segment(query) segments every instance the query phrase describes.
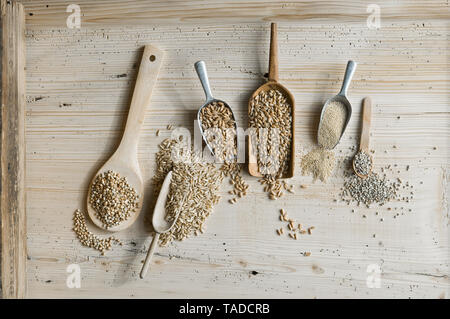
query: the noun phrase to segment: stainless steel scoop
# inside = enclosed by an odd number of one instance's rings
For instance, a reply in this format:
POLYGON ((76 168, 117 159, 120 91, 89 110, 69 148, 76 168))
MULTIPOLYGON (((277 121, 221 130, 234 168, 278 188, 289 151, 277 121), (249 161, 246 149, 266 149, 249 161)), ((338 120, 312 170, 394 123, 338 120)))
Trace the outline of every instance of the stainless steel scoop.
POLYGON ((165 219, 166 213, 165 208, 172 178, 172 170, 166 176, 163 183, 154 208, 152 219, 152 224, 155 231, 151 244, 148 251, 140 274, 140 278, 144 279, 147 272, 150 266, 150 262, 157 246, 160 234, 163 234, 169 232, 175 224, 179 216, 180 210, 176 211, 176 216, 169 222, 165 219))
MULTIPOLYGON (((204 133, 201 121, 201 112, 203 108, 214 102, 220 102, 224 104, 230 111, 232 115, 234 122, 235 129, 237 135, 237 124, 235 116, 230 106, 225 102, 219 99, 215 99, 212 95, 208 78, 205 61, 199 61, 195 63, 195 69, 197 73, 205 93, 206 98, 206 102, 202 105, 198 111, 197 118, 199 127, 202 137, 211 153, 215 156, 215 152, 209 143, 204 133)), ((236 141, 237 143, 237 136, 236 141)))
MULTIPOLYGON (((346 119, 341 135, 336 144, 330 149, 334 149, 339 142, 343 135, 350 119, 352 114, 352 107, 350 103, 347 98, 347 92, 354 73, 356 69, 357 63, 351 60, 347 64, 346 68, 343 83, 340 92, 336 95, 326 101, 322 109, 320 117, 320 121, 317 134, 317 141, 318 139, 320 129, 323 119, 326 110, 330 102, 335 101, 340 102, 346 106, 347 110, 347 115, 346 119)), ((318 142, 321 147, 322 145, 318 142)))

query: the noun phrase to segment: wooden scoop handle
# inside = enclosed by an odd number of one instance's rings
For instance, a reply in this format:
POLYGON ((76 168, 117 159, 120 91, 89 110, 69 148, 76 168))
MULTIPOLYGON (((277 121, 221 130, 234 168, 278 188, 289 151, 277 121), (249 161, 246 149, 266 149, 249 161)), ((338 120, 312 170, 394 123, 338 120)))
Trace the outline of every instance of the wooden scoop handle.
POLYGON ((143 123, 146 109, 150 102, 153 88, 156 82, 159 71, 163 61, 164 52, 157 48, 151 45, 146 45, 143 54, 139 70, 129 111, 124 134, 119 148, 123 151, 133 154, 137 154, 137 146, 140 129, 143 123))
POLYGON ((140 277, 142 279, 144 279, 146 274, 147 273, 150 266, 150 263, 155 250, 159 239, 159 233, 155 233, 155 234, 152 240, 151 245, 149 249, 143 266, 141 270, 140 277))
POLYGON ((277 24, 275 23, 271 23, 271 31, 270 46, 269 67, 269 81, 273 81, 277 82, 279 78, 278 73, 278 53, 277 32, 277 24))
POLYGON ((363 101, 363 110, 362 125, 362 129, 360 143, 360 149, 367 152, 369 151, 369 142, 370 134, 371 116, 372 111, 371 106, 371 100, 369 97, 365 97, 363 101))

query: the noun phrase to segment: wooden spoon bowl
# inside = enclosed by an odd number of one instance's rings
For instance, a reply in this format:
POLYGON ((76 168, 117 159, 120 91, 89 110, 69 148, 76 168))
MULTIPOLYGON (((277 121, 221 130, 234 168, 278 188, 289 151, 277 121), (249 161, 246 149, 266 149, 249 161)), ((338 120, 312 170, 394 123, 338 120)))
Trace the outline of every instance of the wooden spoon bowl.
POLYGON ((127 228, 133 224, 139 216, 142 206, 144 192, 143 181, 137 155, 139 135, 140 129, 143 123, 146 109, 150 102, 152 91, 157 79, 158 74, 162 63, 164 52, 155 47, 150 45, 146 45, 143 54, 131 102, 124 133, 121 141, 117 149, 111 157, 99 170, 94 176, 89 186, 87 200, 87 212, 94 224, 103 229, 113 232, 119 231, 127 228), (106 227, 98 217, 96 212, 89 202, 92 184, 98 175, 109 170, 119 173, 120 177, 125 177, 127 182, 136 192, 139 196, 138 206, 128 219, 116 226, 110 227, 106 227))
MULTIPOLYGON (((278 90, 286 97, 288 102, 291 106, 291 116, 292 120, 291 125, 292 131, 291 150, 290 165, 288 173, 281 178, 290 178, 294 176, 295 164, 294 160, 295 156, 295 102, 293 95, 289 92, 290 91, 278 82, 278 56, 277 33, 277 27, 276 23, 271 23, 271 29, 270 53, 269 62, 269 81, 258 88, 252 95, 249 101, 248 108, 250 117, 251 104, 252 100, 260 93, 263 91, 278 90)), ((258 168, 257 156, 252 144, 251 137, 248 137, 248 153, 249 159, 248 170, 250 175, 257 177, 263 177, 258 168)))

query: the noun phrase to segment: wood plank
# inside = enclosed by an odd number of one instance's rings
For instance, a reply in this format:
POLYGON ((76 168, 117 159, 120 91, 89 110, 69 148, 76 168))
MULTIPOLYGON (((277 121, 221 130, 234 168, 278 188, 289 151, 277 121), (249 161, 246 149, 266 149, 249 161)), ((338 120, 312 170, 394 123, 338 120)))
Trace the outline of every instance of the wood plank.
POLYGON ((26 294, 26 226, 25 199, 25 71, 25 21, 24 8, 20 3, 2 0, 1 5, 3 46, 2 65, 2 110, 1 167, 1 221, 2 233, 1 266, 2 292, 3 298, 24 298, 26 294))
MULTIPOLYGON (((447 49, 448 22, 437 19, 394 22, 378 30, 371 30, 359 22, 346 24, 329 19, 322 21, 279 23, 280 82, 292 91, 296 101, 296 153, 299 158, 313 147, 317 116, 324 100, 339 91, 347 59, 351 58, 359 63, 349 93, 354 113, 348 128, 336 151, 340 164, 327 184, 314 182, 298 173, 293 180, 296 192, 278 201, 270 201, 256 180, 245 174, 244 178, 251 185, 248 196, 234 205, 228 204, 227 182, 221 188, 222 199, 207 222, 207 231, 200 236, 159 249, 152 270, 143 282, 138 277, 150 236, 144 213, 130 229, 117 235, 125 244, 101 256, 96 251, 81 246, 72 231, 72 213, 77 208, 84 209, 87 186, 93 174, 116 147, 122 131, 136 74, 142 46, 150 42, 166 51, 166 57, 143 124, 139 147, 139 159, 146 186, 146 198, 153 196, 149 181, 154 173, 154 158, 158 143, 170 135, 168 124, 192 129, 196 111, 203 102, 204 96, 193 67, 195 61, 202 59, 207 63, 213 94, 233 106, 239 123, 245 127, 248 97, 263 81, 268 65, 270 23, 223 23, 137 26, 83 27, 79 30, 30 25, 27 34, 27 89, 26 126, 27 170, 26 179, 29 244, 28 297, 155 297, 164 298, 209 297, 324 298, 351 297, 448 298, 449 234, 448 196, 449 184, 449 132, 447 49), (343 161, 354 154, 349 148, 358 144, 362 99, 370 95, 373 102, 371 148, 375 150, 375 169, 396 163, 401 171, 396 175, 417 187, 415 201, 404 205, 406 212, 399 216, 385 209, 356 207, 334 201, 343 183, 343 161), (315 233, 297 241, 277 236, 275 230, 282 226, 277 213, 281 207, 303 224, 316 226, 315 233), (382 268, 381 289, 372 289, 366 286, 367 268, 372 263, 382 268), (66 267, 74 263, 81 266, 81 289, 68 289, 66 267), (301 256, 303 251, 312 251, 311 257, 301 256)), ((402 203, 392 203, 392 211, 401 210, 402 203)))
MULTIPOLYGON (((80 0, 75 2, 81 9, 81 25, 113 25, 184 24, 223 23, 247 23, 275 21, 280 22, 287 22, 312 21, 320 24, 325 21, 344 22, 357 22, 365 25, 369 14, 366 9, 374 2, 369 0, 332 1, 328 0, 306 1, 291 1, 287 2, 252 0, 244 2, 238 0, 210 1, 197 1, 133 0, 125 2, 114 0, 80 0)), ((432 0, 426 1, 404 0, 402 1, 386 1, 379 3, 382 23, 397 21, 417 21, 435 19, 449 19, 448 4, 445 0, 432 0)), ((27 25, 34 25, 65 27, 67 17, 71 14, 66 12, 66 8, 74 2, 70 0, 23 0, 27 13, 27 25)))

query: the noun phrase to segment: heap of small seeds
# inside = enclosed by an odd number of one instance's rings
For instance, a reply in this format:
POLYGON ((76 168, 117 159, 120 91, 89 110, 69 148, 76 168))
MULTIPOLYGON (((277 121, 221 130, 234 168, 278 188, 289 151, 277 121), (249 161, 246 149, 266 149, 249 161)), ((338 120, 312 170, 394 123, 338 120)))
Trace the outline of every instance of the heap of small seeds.
MULTIPOLYGON (((293 239, 297 240, 299 238, 298 235, 302 235, 307 234, 311 235, 314 228, 316 227, 312 226, 307 228, 303 228, 303 225, 299 223, 288 217, 287 213, 284 209, 280 209, 280 218, 279 216, 280 221, 286 222, 287 224, 288 236, 293 239)), ((276 230, 276 231, 279 236, 283 235, 284 231, 283 227, 280 228, 276 230)))
POLYGON ((209 144, 212 148, 217 158, 223 163, 220 169, 224 177, 230 177, 229 181, 233 186, 233 190, 229 193, 235 196, 228 201, 233 204, 240 198, 246 195, 249 186, 244 180, 241 173, 242 168, 242 164, 237 163, 237 149, 236 124, 231 111, 223 102, 218 101, 211 103, 202 109, 200 113, 200 119, 202 124, 202 128, 207 138, 209 144))
POLYGON ((191 152, 191 147, 185 142, 181 140, 166 139, 159 146, 159 151, 156 155, 156 164, 157 170, 153 180, 156 197, 167 173, 172 170, 172 179, 166 204, 166 214, 168 220, 172 220, 179 210, 179 216, 175 224, 169 232, 160 235, 160 245, 165 245, 174 240, 183 240, 192 235, 197 235, 203 233, 205 220, 212 212, 214 207, 218 202, 220 198, 218 189, 222 181, 222 173, 212 164, 202 162, 199 157, 191 152), (184 160, 174 157, 174 153, 182 155, 184 160))
POLYGON ((284 196, 285 191, 289 192, 290 193, 295 193, 294 189, 294 185, 291 185, 286 182, 287 181, 281 180, 273 176, 268 175, 258 180, 264 187, 264 191, 268 193, 271 200, 275 200, 284 196))
POLYGON ((319 127, 318 134, 318 144, 327 149, 331 149, 335 147, 339 140, 342 134, 346 120, 347 116, 347 111, 346 107, 342 102, 336 101, 331 101, 327 106, 324 113, 319 127))
POLYGON ((123 245, 121 241, 112 236, 105 238, 101 238, 94 234, 88 230, 86 222, 85 217, 81 211, 78 208, 74 213, 73 222, 74 224, 73 229, 81 243, 85 246, 93 248, 99 251, 104 255, 106 250, 110 250, 112 248, 112 244, 115 243, 121 245, 123 245))
POLYGON ((356 173, 361 174, 359 175, 365 176, 369 175, 372 169, 372 157, 367 153, 361 150, 355 155, 354 160, 354 166, 356 173))
POLYGON ((359 206, 362 203, 368 207, 375 202, 381 206, 387 202, 396 198, 399 185, 394 182, 389 182, 384 179, 379 178, 376 173, 372 173, 366 178, 361 178, 355 174, 352 174, 347 177, 344 183, 344 187, 341 194, 341 198, 349 203, 353 201, 357 202, 359 206))
POLYGON ((251 100, 249 114, 249 127, 258 129, 250 134, 252 145, 256 145, 258 167, 263 177, 260 181, 269 193, 269 199, 276 199, 282 196, 283 192, 282 188, 283 184, 278 180, 288 173, 290 167, 292 136, 292 107, 287 98, 281 91, 272 89, 268 91, 262 91, 251 100), (261 158, 266 154, 272 156, 276 156, 278 166, 273 167, 274 163, 261 158))
POLYGON ((334 169, 335 165, 335 156, 333 152, 320 147, 315 149, 314 149, 307 154, 302 157, 301 166, 303 175, 312 175, 314 180, 320 179, 322 182, 326 182, 327 178, 330 176, 334 169))
POLYGON ((90 190, 89 197, 89 203, 95 211, 98 219, 108 228, 118 225, 129 218, 139 205, 139 196, 135 190, 128 183, 125 177, 121 177, 118 173, 109 170, 96 176, 90 190))

